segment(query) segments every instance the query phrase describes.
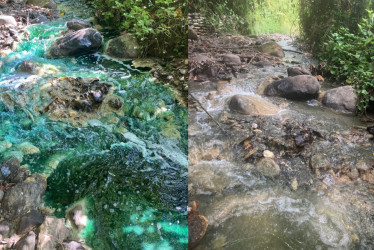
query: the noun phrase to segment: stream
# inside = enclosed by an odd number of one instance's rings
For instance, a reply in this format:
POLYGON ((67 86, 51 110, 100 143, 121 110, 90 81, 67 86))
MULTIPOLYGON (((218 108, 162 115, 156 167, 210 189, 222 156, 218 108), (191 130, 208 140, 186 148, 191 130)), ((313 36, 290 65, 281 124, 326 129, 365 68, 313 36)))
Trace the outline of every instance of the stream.
MULTIPOLYGON (((374 199, 370 180, 365 177, 367 169, 359 167, 373 159, 373 143, 365 129, 366 125, 356 116, 338 113, 321 105, 317 100, 301 101, 293 101, 278 97, 265 97, 257 94, 256 89, 263 82, 275 76, 287 77, 287 68, 293 65, 292 61, 307 69, 311 63, 316 63, 314 59, 301 53, 288 52, 296 49, 289 40, 277 42, 288 51, 282 65, 259 68, 252 65, 247 74, 240 74, 229 82, 196 82, 189 85, 189 91, 194 96, 216 121, 215 123, 199 105, 189 108, 189 201, 199 200, 199 213, 207 218, 209 225, 205 236, 195 249, 372 249, 374 245, 374 199), (228 99, 237 94, 255 96, 277 105, 281 109, 274 115, 250 116, 233 113, 228 106, 228 99), (256 166, 265 153, 279 165, 280 173, 270 176, 262 172, 256 166), (306 133, 316 134, 312 140, 294 148, 293 141, 306 133), (319 169, 319 162, 324 162, 324 167, 319 169)), ((322 90, 333 88, 332 84, 323 81, 322 90)))
MULTIPOLYGON (((94 15, 92 10, 82 1, 62 1, 57 1, 59 10, 64 13, 60 18, 41 24, 36 24, 26 27, 30 34, 29 39, 18 44, 17 50, 0 59, 0 162, 16 157, 31 173, 39 173, 47 176, 47 189, 44 199, 44 207, 57 217, 64 218, 66 211, 74 204, 84 204, 87 217, 86 227, 78 234, 84 243, 93 249, 185 249, 188 241, 187 214, 187 119, 188 113, 187 108, 178 104, 172 90, 161 83, 155 82, 147 72, 132 68, 131 64, 109 58, 100 52, 74 58, 46 59, 46 52, 52 43, 66 28, 66 22, 74 18, 88 19, 94 15), (116 112, 92 110, 81 111, 52 109, 41 109, 49 100, 44 88, 59 90, 53 84, 73 84, 87 80, 105 82, 110 89, 108 96, 116 99, 117 106, 122 107, 116 112), (38 74, 32 75, 18 72, 17 68, 25 59, 39 64, 38 74)), ((113 32, 101 29, 105 41, 115 36, 113 32)))

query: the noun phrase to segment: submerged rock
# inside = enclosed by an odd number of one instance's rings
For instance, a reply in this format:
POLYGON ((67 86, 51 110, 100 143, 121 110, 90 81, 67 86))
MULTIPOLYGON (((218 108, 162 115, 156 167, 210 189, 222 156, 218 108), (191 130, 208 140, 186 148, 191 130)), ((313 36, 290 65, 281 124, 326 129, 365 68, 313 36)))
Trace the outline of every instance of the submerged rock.
POLYGON ((30 213, 27 214, 22 217, 18 225, 17 231, 15 232, 20 235, 24 234, 28 232, 35 227, 41 225, 44 221, 45 217, 38 211, 36 210, 31 210, 30 213))
POLYGON ((188 241, 188 245, 189 249, 192 249, 198 245, 198 244, 204 236, 208 227, 208 220, 203 216, 199 214, 198 209, 199 204, 197 201, 193 201, 190 206, 190 210, 188 216, 188 226, 189 230, 188 241))
POLYGON ((289 76, 305 75, 312 75, 310 71, 304 68, 299 66, 294 66, 296 67, 289 67, 287 70, 288 76, 291 77, 289 76))
POLYGON ((288 77, 284 79, 277 81, 273 82, 266 87, 264 94, 270 96, 279 96, 295 100, 306 100, 310 99, 317 98, 320 90, 320 85, 318 81, 315 77, 308 75, 297 75, 299 76, 288 77))
POLYGON ((79 19, 74 19, 72 20, 71 20, 67 22, 67 26, 69 30, 73 30, 75 31, 87 28, 90 28, 91 26, 91 24, 83 20, 79 19))
POLYGON ((230 99, 229 103, 229 107, 231 111, 241 113, 239 114, 248 115, 270 115, 278 113, 279 109, 274 105, 267 101, 258 97, 253 96, 235 95, 230 99))
POLYGON ((46 216, 45 220, 41 226, 39 228, 39 232, 37 245, 36 249, 38 250, 47 249, 55 249, 56 245, 60 244, 71 236, 71 229, 70 229, 65 225, 65 221, 64 219, 60 219, 50 216, 46 216))
POLYGON ((357 95, 354 90, 352 86, 343 86, 337 88, 331 89, 325 92, 322 98, 322 103, 326 106, 335 109, 339 111, 348 112, 352 112, 352 113, 356 112, 357 101, 358 99, 357 95))
POLYGON ((58 8, 57 7, 57 3, 53 0, 27 0, 27 4, 31 4, 45 8, 54 9, 58 8))
POLYGON ((257 169, 263 176, 272 178, 278 176, 280 173, 280 168, 279 166, 273 159, 269 158, 262 158, 257 164, 257 169))
POLYGON ((261 45, 259 49, 260 51, 271 55, 274 56, 282 58, 286 55, 285 54, 283 50, 280 45, 279 45, 275 42, 271 42, 261 45))
POLYGON ((26 60, 25 60, 18 66, 17 71, 24 73, 31 74, 36 74, 37 72, 37 67, 39 67, 38 63, 32 61, 26 60))
POLYGON ((89 54, 97 51, 101 48, 103 39, 101 35, 97 30, 91 28, 87 28, 76 31, 68 33, 64 36, 54 41, 53 43, 47 52, 47 58, 53 58, 68 57, 79 56, 89 54))
POLYGON ((104 53, 109 56, 121 60, 125 60, 129 59, 136 58, 140 55, 140 52, 139 45, 135 37, 134 37, 130 34, 126 34, 119 37, 109 40, 105 48, 104 53))

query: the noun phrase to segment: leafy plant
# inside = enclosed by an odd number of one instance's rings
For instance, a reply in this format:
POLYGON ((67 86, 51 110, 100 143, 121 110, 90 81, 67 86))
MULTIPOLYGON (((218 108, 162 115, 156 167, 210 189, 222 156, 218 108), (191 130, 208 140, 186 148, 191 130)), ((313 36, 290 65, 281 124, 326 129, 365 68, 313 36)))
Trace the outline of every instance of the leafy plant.
POLYGON ((323 62, 327 66, 327 70, 331 77, 339 81, 343 81, 354 86, 359 98, 358 107, 358 111, 362 113, 368 108, 370 101, 374 101, 374 32, 374 15, 373 11, 368 11, 367 17, 362 19, 362 21, 358 26, 358 32, 355 34, 350 32, 348 28, 342 27, 336 32, 331 34, 328 41, 324 43, 323 52, 320 53, 320 57, 323 62))
POLYGON ((187 16, 187 0, 158 0, 154 1, 136 0, 128 0, 124 1, 112 0, 88 0, 96 10, 96 17, 104 25, 109 26, 121 32, 125 32, 133 34, 138 40, 142 46, 145 55, 150 56, 155 56, 165 58, 169 58, 187 56, 187 33, 188 29, 187 16))

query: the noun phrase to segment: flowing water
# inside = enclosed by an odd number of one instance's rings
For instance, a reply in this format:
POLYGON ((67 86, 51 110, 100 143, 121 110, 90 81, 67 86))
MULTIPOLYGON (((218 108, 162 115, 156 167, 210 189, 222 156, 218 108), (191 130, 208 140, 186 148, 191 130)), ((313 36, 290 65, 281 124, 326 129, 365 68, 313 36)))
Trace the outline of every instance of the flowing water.
MULTIPOLYGON (((362 161, 370 161, 373 157, 373 142, 368 139, 368 135, 364 130, 358 131, 352 129, 365 126, 357 117, 337 113, 324 107, 316 100, 304 102, 291 101, 275 97, 270 98, 258 96, 282 107, 276 115, 252 117, 230 113, 227 103, 230 97, 236 94, 259 96, 255 93, 257 86, 271 76, 286 75, 286 70, 290 63, 285 63, 285 66, 259 68, 253 67, 248 74, 242 75, 228 83, 203 82, 191 84, 188 90, 198 99, 204 107, 220 124, 221 129, 202 109, 190 107, 189 122, 189 201, 198 200, 200 204, 199 213, 207 217, 209 224, 207 232, 197 249, 370 249, 374 247, 373 216, 373 193, 369 191, 371 185, 360 179, 344 181, 340 177, 337 169, 319 173, 315 173, 310 169, 309 158, 316 154, 324 154, 330 164, 348 168, 362 161), (287 152, 288 146, 284 142, 286 137, 295 136, 303 129, 319 132, 323 135, 304 150, 298 148, 293 152, 287 152), (281 172, 279 176, 272 178, 266 178, 255 169, 256 162, 267 148, 275 154, 275 160, 280 166, 281 172), (251 138, 250 143, 255 144, 260 155, 253 154, 255 160, 242 159, 248 153, 242 148, 245 138, 251 138), (285 123, 290 125, 292 133, 288 134, 285 123)), ((312 58, 296 53, 287 52, 285 62, 297 61, 307 68, 314 62, 312 58)), ((282 46, 294 50, 286 41, 281 41, 282 46)), ((330 87, 330 83, 322 83, 322 90, 330 87)))
MULTIPOLYGON (((66 209, 76 202, 84 202, 88 219, 87 226, 80 234, 86 244, 94 249, 186 249, 188 239, 187 218, 187 109, 176 103, 173 91, 159 83, 154 82, 147 73, 134 69, 128 64, 108 58, 101 53, 74 58, 46 59, 46 50, 66 27, 65 22, 73 18, 88 18, 93 16, 92 10, 81 1, 59 1, 59 7, 66 15, 54 21, 29 26, 30 38, 20 43, 17 50, 0 59, 0 95, 9 97, 16 104, 11 107, 0 101, 0 161, 15 157, 33 173, 41 173, 48 176, 48 185, 44 203, 59 217, 64 217, 66 209), (84 122, 70 123, 64 120, 53 119, 46 113, 39 114, 33 110, 41 101, 39 88, 52 79, 64 79, 68 77, 81 78, 94 77, 112 85, 113 93, 121 98, 124 104, 123 115, 114 114, 106 115, 96 114, 95 118, 84 122), (25 60, 37 62, 40 66, 39 76, 33 76, 17 72, 16 68, 25 60), (28 154, 21 150, 26 144, 38 153, 28 154), (25 83, 33 86, 25 89, 19 86, 25 83)), ((111 36, 110 32, 101 31, 107 41, 111 36)))

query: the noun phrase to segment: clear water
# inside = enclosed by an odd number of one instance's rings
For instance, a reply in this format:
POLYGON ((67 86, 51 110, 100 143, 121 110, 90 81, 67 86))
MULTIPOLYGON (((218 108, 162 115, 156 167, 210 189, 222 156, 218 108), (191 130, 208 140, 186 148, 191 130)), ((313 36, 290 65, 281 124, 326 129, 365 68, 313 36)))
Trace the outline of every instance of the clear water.
POLYGON ((80 1, 61 1, 59 8, 65 10, 65 17, 48 23, 29 26, 30 39, 19 44, 18 50, 0 59, 0 94, 6 92, 18 103, 24 95, 31 98, 26 107, 17 106, 11 111, 0 101, 0 143, 7 142, 9 147, 1 147, 0 161, 13 157, 19 157, 32 173, 41 173, 49 177, 45 204, 54 210, 57 217, 64 217, 66 209, 76 202, 82 200, 86 201, 88 217, 88 223, 81 235, 86 244, 94 249, 186 249, 188 236, 187 221, 187 109, 176 102, 172 91, 160 83, 153 82, 147 74, 134 69, 128 64, 113 60, 100 53, 76 58, 46 59, 46 51, 50 45, 66 27, 64 22, 73 17, 89 17, 90 10, 80 1), (53 121, 46 115, 35 114, 33 106, 38 104, 38 87, 53 77, 98 77, 103 82, 111 83, 114 87, 114 93, 124 99, 124 116, 113 115, 120 121, 116 124, 110 123, 110 117, 105 117, 89 122, 84 126, 75 126, 63 121, 53 121), (31 76, 17 73, 16 69, 23 60, 31 60, 39 63, 43 69, 43 73, 31 89, 21 90, 16 87, 31 76), (27 141, 39 149, 39 153, 26 155, 18 145, 27 141), (172 138, 163 136, 164 128, 173 128, 179 136, 172 138), (155 115, 157 104, 162 104, 167 111, 162 115, 155 115))
MULTIPOLYGON (((196 200, 200 202, 199 212, 207 218, 210 225, 205 236, 196 249, 351 249, 372 249, 374 245, 373 229, 374 219, 373 193, 368 190, 370 184, 360 181, 347 185, 338 183, 325 189, 315 188, 319 180, 312 175, 303 178, 302 174, 308 173, 309 166, 303 162, 303 156, 286 157, 279 154, 279 150, 273 150, 282 171, 279 177, 272 179, 263 177, 254 170, 254 165, 243 160, 243 150, 239 143, 249 136, 255 125, 264 134, 268 133, 268 139, 277 138, 283 132, 280 128, 282 123, 288 119, 302 123, 326 134, 340 133, 350 135, 356 126, 364 126, 357 117, 339 114, 320 105, 316 100, 312 102, 302 102, 290 101, 283 98, 275 98, 260 97, 283 107, 277 115, 253 117, 233 114, 229 111, 227 103, 230 97, 237 94, 257 96, 256 87, 271 76, 286 75, 286 68, 292 64, 287 64, 279 67, 251 68, 249 73, 232 80, 229 84, 208 82, 190 84, 189 90, 221 125, 225 133, 201 110, 197 111, 191 108, 189 118, 189 152, 191 159, 199 159, 189 166, 189 185, 193 186, 189 191, 189 201, 196 200), (211 160, 198 157, 213 149, 219 151, 218 158, 211 160), (238 131, 231 127, 229 123, 224 123, 229 119, 235 120, 243 129, 238 131), (292 191, 291 184, 294 177, 299 181, 297 191, 292 191), (213 90, 214 94, 212 98, 206 98, 213 90)), ((323 140, 314 146, 311 153, 324 153, 330 156, 332 164, 343 164, 362 160, 369 161, 372 157, 373 147, 372 142, 365 147, 343 140, 333 143, 323 140), (344 162, 335 162, 344 155, 344 162)), ((295 53, 286 53, 286 60, 299 62, 305 67, 314 62, 311 58, 295 53)), ((271 144, 263 139, 264 149, 271 144)), ((323 83, 321 88, 326 88, 329 83, 323 83)))

